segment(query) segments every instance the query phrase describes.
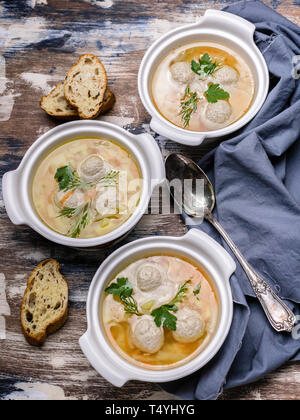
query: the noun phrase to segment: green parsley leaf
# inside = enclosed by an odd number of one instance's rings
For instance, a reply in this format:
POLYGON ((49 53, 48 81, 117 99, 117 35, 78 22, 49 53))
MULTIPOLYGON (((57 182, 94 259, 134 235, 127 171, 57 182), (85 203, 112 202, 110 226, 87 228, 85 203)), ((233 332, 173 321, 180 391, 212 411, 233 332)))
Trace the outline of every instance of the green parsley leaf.
POLYGON ((154 318, 154 321, 158 328, 162 325, 165 327, 169 328, 170 330, 175 331, 176 327, 177 317, 170 312, 170 311, 175 312, 179 311, 178 310, 177 306, 168 305, 164 305, 152 311, 151 314, 154 318))
POLYGON ((205 93, 207 100, 210 103, 215 103, 219 101, 217 100, 224 100, 229 98, 230 96, 230 94, 221 88, 220 89, 220 84, 214 84, 210 85, 208 90, 205 93))
POLYGON ((209 54, 205 53, 198 61, 192 60, 191 64, 191 68, 193 72, 200 76, 201 79, 205 79, 207 76, 211 75, 216 71, 222 67, 217 62, 217 61, 213 62, 209 54))
POLYGON ((170 312, 176 313, 179 310, 175 303, 180 303, 186 297, 186 293, 188 289, 187 285, 192 281, 188 280, 181 286, 180 286, 178 291, 176 295, 172 301, 168 305, 163 305, 156 309, 151 312, 152 317, 153 315, 155 324, 159 327, 162 325, 168 328, 173 331, 177 330, 176 329, 177 317, 170 312))
POLYGON ((138 306, 136 301, 132 295, 133 291, 133 287, 127 278, 118 278, 117 283, 113 283, 108 287, 105 290, 106 293, 112 294, 116 296, 119 296, 120 300, 124 306, 125 312, 129 314, 134 314, 138 316, 142 316, 138 309, 138 306))
POLYGON ((113 283, 108 287, 105 290, 106 293, 108 293, 125 297, 131 296, 133 289, 131 284, 128 280, 127 278, 117 278, 117 283, 113 283))
POLYGON ((56 173, 54 177, 57 181, 59 184, 59 190, 61 191, 65 189, 73 180, 74 178, 74 174, 72 168, 69 166, 65 166, 58 169, 57 169, 56 173))

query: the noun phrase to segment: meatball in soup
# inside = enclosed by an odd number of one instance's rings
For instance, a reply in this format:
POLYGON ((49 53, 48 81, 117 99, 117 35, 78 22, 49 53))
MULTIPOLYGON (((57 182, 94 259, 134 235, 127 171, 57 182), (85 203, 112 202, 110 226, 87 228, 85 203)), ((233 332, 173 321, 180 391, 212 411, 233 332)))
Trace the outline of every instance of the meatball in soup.
POLYGON ((105 295, 100 304, 99 316, 109 342, 112 346, 123 358, 140 367, 155 370, 169 369, 180 365, 197 356, 209 343, 217 327, 219 312, 217 297, 209 277, 202 269, 191 262, 178 257, 161 255, 143 258, 131 264, 121 272, 110 282, 105 290, 105 295))
POLYGON ((53 230, 63 235, 75 238, 92 238, 108 234, 125 223, 135 211, 139 203, 142 190, 142 181, 138 165, 129 152, 113 141, 105 139, 89 138, 85 139, 76 139, 61 145, 49 153, 40 163, 33 178, 32 191, 32 199, 36 212, 44 223, 53 230))
POLYGON ((202 132, 217 130, 230 125, 243 117, 250 107, 254 96, 255 88, 253 75, 249 66, 238 53, 227 47, 213 42, 195 42, 175 49, 160 62, 153 76, 152 83, 152 99, 159 113, 170 122, 181 128, 193 131, 202 132))

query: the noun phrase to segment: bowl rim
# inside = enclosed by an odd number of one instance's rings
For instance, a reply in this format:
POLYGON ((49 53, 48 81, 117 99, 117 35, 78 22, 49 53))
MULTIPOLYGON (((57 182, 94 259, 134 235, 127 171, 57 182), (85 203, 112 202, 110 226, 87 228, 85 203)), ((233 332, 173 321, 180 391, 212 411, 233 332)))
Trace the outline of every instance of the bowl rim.
MULTIPOLYGON (((79 120, 59 125, 48 131, 38 138, 30 147, 25 154, 18 168, 14 171, 7 172, 3 178, 3 189, 5 189, 5 183, 6 179, 9 175, 14 176, 18 180, 16 187, 19 193, 19 200, 23 209, 23 219, 21 224, 26 224, 42 236, 56 243, 73 247, 87 248, 112 243, 123 238, 133 229, 143 216, 148 206, 153 188, 163 182, 164 178, 164 166, 163 159, 157 163, 160 167, 160 179, 155 179, 150 167, 151 163, 147 157, 146 149, 153 148, 153 151, 161 153, 153 137, 146 133, 135 135, 120 127, 107 122, 92 120, 93 121, 79 120), (70 141, 78 139, 82 137, 92 136, 91 132, 95 133, 92 137, 106 138, 110 139, 123 147, 131 153, 138 165, 143 179, 142 193, 139 204, 134 212, 124 224, 107 234, 93 238, 74 238, 68 237, 56 232, 47 226, 40 218, 35 210, 31 195, 31 187, 33 177, 39 163, 50 152, 56 147, 70 141), (140 142, 142 138, 147 141, 140 142)), ((4 194, 4 201, 8 211, 9 194, 4 194)))
POLYGON ((230 13, 221 11, 208 9, 198 22, 178 27, 166 33, 153 43, 146 52, 141 62, 138 77, 138 87, 139 95, 144 106, 152 118, 150 125, 154 130, 163 135, 169 134, 169 138, 180 143, 190 145, 200 145, 205 138, 215 138, 222 137, 240 129, 253 119, 263 105, 267 96, 269 88, 269 73, 267 65, 263 56, 257 47, 253 38, 255 26, 246 20, 230 13), (153 103, 150 86, 150 81, 154 71, 155 64, 170 52, 174 47, 174 43, 178 44, 180 40, 197 34, 203 36, 204 34, 217 35, 225 39, 227 34, 229 41, 235 44, 238 49, 242 50, 249 59, 250 56, 253 65, 261 82, 256 87, 255 97, 248 111, 238 120, 228 126, 215 130, 200 132, 185 129, 177 126, 166 119, 158 110, 153 103), (232 33, 227 24, 221 30, 212 27, 207 30, 207 23, 211 18, 219 20, 221 25, 223 20, 230 19, 232 26, 232 33), (237 37, 236 31, 240 31, 241 37, 237 37), (183 137, 182 142, 177 138, 181 136, 183 137), (201 28, 204 26, 205 31, 201 28))
POLYGON ((79 341, 81 348, 90 362, 99 373, 116 386, 121 386, 129 380, 143 380, 151 382, 165 382, 179 379, 196 371, 209 362, 216 354, 223 344, 229 332, 232 323, 233 313, 233 301, 229 279, 236 268, 236 264, 224 248, 208 235, 198 229, 191 229, 188 233, 181 237, 164 236, 143 238, 121 247, 108 257, 100 266, 93 279, 89 290, 86 308, 88 325, 87 331, 79 341), (134 260, 133 256, 141 253, 153 255, 153 249, 163 249, 172 253, 189 257, 203 267, 209 273, 218 295, 220 308, 219 323, 214 335, 203 351, 185 364, 160 371, 154 371, 134 365, 127 361, 113 349, 102 327, 99 317, 99 307, 105 287, 110 279, 117 274, 117 268, 124 265, 124 261, 134 260), (114 376, 122 377, 121 381, 114 376), (199 257, 199 250, 203 251, 199 257))

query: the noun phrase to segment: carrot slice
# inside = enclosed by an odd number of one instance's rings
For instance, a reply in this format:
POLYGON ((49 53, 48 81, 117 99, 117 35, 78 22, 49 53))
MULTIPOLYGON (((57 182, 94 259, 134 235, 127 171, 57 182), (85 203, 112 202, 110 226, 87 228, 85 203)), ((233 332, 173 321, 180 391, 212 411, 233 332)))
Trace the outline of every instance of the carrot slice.
POLYGON ((74 192, 74 190, 72 190, 68 192, 60 201, 61 204, 65 204, 64 203, 74 192))

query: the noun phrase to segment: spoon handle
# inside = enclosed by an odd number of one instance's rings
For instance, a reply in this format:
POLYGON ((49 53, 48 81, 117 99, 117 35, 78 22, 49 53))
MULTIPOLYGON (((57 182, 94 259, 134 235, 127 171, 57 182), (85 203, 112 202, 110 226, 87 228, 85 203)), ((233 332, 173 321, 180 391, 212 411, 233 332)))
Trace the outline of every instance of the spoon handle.
POLYGON ((280 332, 282 331, 291 332, 296 322, 296 318, 292 311, 288 307, 275 293, 270 287, 250 265, 234 243, 224 229, 210 212, 205 214, 205 219, 211 223, 218 231, 227 243, 243 268, 251 284, 253 289, 263 308, 271 324, 276 331, 280 332))

